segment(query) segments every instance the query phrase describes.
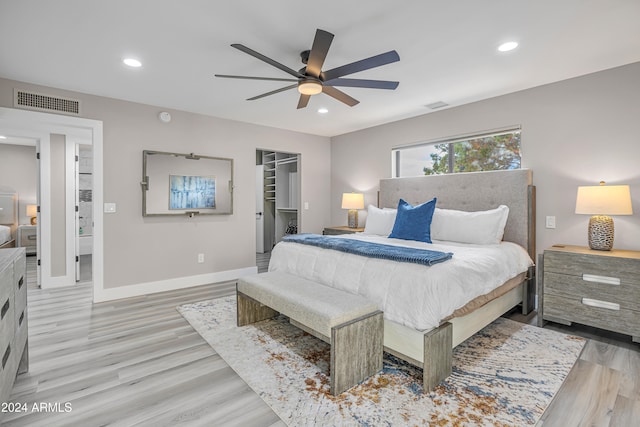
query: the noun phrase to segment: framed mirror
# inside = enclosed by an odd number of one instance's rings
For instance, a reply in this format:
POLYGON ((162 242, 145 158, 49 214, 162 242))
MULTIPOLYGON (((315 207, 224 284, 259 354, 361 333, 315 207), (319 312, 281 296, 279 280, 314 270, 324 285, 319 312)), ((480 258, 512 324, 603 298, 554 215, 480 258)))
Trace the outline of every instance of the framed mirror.
POLYGON ((174 215, 185 215, 191 217, 198 215, 217 215, 233 213, 233 159, 189 154, 174 153, 143 150, 142 204, 143 216, 174 215))

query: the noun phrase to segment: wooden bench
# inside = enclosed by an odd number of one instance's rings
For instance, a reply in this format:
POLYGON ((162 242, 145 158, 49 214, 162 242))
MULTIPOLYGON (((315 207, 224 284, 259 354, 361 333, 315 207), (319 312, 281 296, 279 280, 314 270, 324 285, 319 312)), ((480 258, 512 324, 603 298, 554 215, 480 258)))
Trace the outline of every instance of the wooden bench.
POLYGON ((291 323, 330 344, 330 394, 337 395, 356 385, 382 369, 383 349, 383 314, 376 305, 361 296, 352 294, 316 283, 300 277, 281 272, 269 272, 240 278, 237 284, 237 325, 242 326, 282 314, 289 317, 291 323))

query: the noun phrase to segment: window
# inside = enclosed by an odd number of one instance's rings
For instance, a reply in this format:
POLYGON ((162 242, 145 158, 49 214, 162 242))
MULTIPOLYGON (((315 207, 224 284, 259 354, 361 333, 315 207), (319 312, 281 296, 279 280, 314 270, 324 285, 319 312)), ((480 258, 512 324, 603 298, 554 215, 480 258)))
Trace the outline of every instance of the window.
POLYGON ((484 134, 467 136, 396 148, 392 149, 392 176, 397 177, 403 177, 452 173, 514 169, 519 169, 521 165, 521 137, 519 129, 510 129, 502 131, 484 134))

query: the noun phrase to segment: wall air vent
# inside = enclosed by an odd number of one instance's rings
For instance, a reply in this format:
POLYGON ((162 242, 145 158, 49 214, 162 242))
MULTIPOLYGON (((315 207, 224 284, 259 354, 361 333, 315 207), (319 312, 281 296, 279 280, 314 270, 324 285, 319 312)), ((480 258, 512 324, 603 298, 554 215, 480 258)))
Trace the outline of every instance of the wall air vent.
POLYGON ((58 113, 70 115, 80 115, 80 100, 47 95, 33 92, 29 92, 15 88, 14 91, 14 107, 24 109, 53 113, 58 113))

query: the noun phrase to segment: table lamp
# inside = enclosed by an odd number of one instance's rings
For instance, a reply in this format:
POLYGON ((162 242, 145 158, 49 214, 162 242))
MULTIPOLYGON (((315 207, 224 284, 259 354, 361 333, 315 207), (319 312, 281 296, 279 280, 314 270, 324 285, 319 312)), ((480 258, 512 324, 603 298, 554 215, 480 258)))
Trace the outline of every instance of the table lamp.
POLYGON ((30 220, 31 225, 36 225, 37 223, 37 205, 34 205, 30 204, 26 206, 26 216, 31 217, 31 222, 30 220))
POLYGON ((588 241, 590 249, 597 250, 608 251, 613 248, 614 234, 614 225, 613 220, 610 215, 633 215, 629 185, 622 185, 606 186, 604 181, 601 181, 599 186, 579 186, 577 194, 575 213, 592 215, 589 221, 588 232, 588 241))
POLYGON ((348 228, 358 228, 358 209, 364 209, 364 198, 363 194, 359 193, 343 193, 342 200, 342 209, 348 209, 348 228))

